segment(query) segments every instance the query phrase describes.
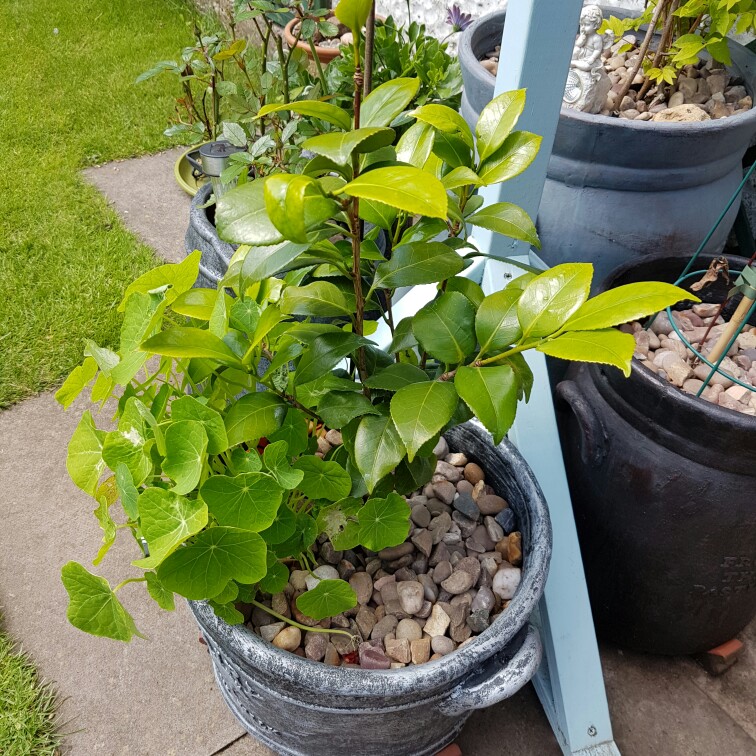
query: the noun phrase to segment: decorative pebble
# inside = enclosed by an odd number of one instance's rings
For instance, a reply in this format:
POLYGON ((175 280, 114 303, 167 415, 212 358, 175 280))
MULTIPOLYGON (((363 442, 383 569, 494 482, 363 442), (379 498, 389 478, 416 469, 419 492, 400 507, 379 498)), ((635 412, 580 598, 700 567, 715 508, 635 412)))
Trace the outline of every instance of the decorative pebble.
POLYGON ((410 640, 405 637, 400 639, 388 639, 384 641, 386 654, 390 658, 397 662, 404 664, 408 664, 411 660, 410 640))
POLYGON ((481 467, 475 463, 471 462, 464 467, 464 478, 474 486, 485 478, 485 475, 481 467))
POLYGON ((508 507, 507 501, 502 497, 495 495, 483 495, 477 499, 478 508, 483 515, 496 515, 500 512, 508 507))
POLYGON ((452 575, 441 583, 442 588, 453 595, 461 594, 468 590, 474 585, 475 581, 470 573, 462 570, 459 570, 452 573, 452 575))
POLYGON ((521 569, 507 564, 500 567, 493 579, 492 591, 502 599, 508 600, 513 598, 521 579, 521 569))
POLYGON ((448 615, 438 603, 433 606, 430 618, 426 622, 423 631, 432 637, 438 635, 444 635, 450 623, 450 619, 448 615))
POLYGON ((431 638, 431 648, 433 652, 443 656, 448 654, 455 650, 456 645, 453 640, 445 636, 438 635, 431 638))
POLYGON ((422 638, 423 630, 418 622, 409 618, 404 618, 395 626, 395 635, 397 639, 406 639, 412 641, 422 638))
POLYGON ((328 639, 326 635, 322 633, 312 632, 307 632, 305 639, 305 657, 314 661, 322 661, 325 655, 328 645, 328 639))
POLYGON ((269 642, 272 642, 279 632, 285 628, 287 624, 283 622, 278 622, 260 627, 260 634, 263 639, 269 642))
POLYGON ((392 615, 387 615, 376 623, 371 632, 370 637, 372 640, 381 639, 387 634, 394 631, 397 627, 398 621, 396 617, 392 615))
POLYGON ((313 570, 311 575, 309 573, 305 579, 306 588, 310 590, 314 589, 321 580, 339 579, 339 574, 335 567, 328 565, 321 565, 313 570))
POLYGON ((369 643, 361 643, 359 647, 359 654, 360 666, 365 669, 389 669, 391 664, 390 660, 383 650, 374 646, 369 643))
POLYGON ((505 534, 511 532, 515 527, 515 516, 513 510, 507 508, 504 509, 496 515, 495 520, 502 528, 505 534))
POLYGON ((426 638, 421 638, 410 641, 411 659, 413 664, 422 664, 428 661, 430 657, 430 639, 426 638))
POLYGON ((349 584, 357 596, 358 603, 361 605, 367 604, 369 602, 373 592, 373 581, 370 575, 366 572, 356 572, 349 580, 349 584))
POLYGON ((412 615, 421 610, 424 600, 424 587, 418 582, 405 581, 397 584, 399 601, 403 610, 408 614, 412 615))
POLYGON ((285 626, 275 637, 272 642, 273 645, 283 650, 289 651, 293 651, 299 647, 302 637, 301 631, 299 628, 292 626, 285 626))
POLYGON ((480 509, 469 493, 460 493, 453 501, 453 506, 456 510, 472 520, 476 521, 480 515, 480 509))

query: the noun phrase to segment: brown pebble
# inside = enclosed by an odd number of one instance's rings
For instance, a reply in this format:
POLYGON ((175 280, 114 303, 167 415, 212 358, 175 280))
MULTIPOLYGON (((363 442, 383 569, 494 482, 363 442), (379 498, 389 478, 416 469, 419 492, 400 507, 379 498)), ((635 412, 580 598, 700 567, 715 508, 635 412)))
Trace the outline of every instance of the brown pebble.
POLYGON ((302 637, 301 631, 299 628, 291 626, 287 626, 276 635, 272 642, 274 646, 287 651, 293 651, 299 647, 302 637))
POLYGON ((430 639, 425 638, 410 641, 411 657, 412 663, 417 664, 421 664, 427 662, 430 657, 430 639))
POLYGON ((485 494, 487 495, 480 496, 477 500, 478 507, 483 515, 496 515, 504 509, 508 507, 507 501, 502 497, 495 495, 485 494))
POLYGON ((481 481, 485 480, 485 474, 481 467, 475 463, 470 462, 464 467, 464 477, 473 487, 481 481))

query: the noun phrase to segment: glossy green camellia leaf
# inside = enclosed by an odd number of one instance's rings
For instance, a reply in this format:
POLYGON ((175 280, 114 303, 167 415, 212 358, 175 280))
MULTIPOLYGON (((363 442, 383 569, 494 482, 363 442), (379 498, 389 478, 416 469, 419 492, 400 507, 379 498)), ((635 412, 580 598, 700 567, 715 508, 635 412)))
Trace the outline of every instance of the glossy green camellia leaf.
POLYGON ((392 353, 404 351, 412 348, 418 345, 418 341, 413 332, 413 317, 406 317, 399 322, 395 328, 393 337, 391 343, 387 349, 387 352, 392 353))
POLYGON ((303 286, 289 286, 285 288, 279 304, 282 312, 286 314, 322 317, 347 316, 354 314, 356 306, 354 295, 330 282, 319 280, 303 286))
POLYGON ((532 163, 539 151, 542 137, 528 132, 519 131, 510 134, 496 152, 480 163, 477 172, 484 186, 509 180, 520 174, 532 163))
MULTIPOLYGON (((434 475, 437 462, 435 455, 431 453, 428 457, 418 454, 411 463, 405 458, 396 469, 393 479, 394 490, 401 495, 408 495, 429 483, 434 475)), ((433 442, 437 442, 437 436, 433 442)))
POLYGON ((357 605, 357 596, 347 581, 336 579, 320 580, 314 588, 300 595, 296 600, 297 608, 305 615, 315 620, 320 620, 337 615, 352 608, 357 605))
POLYGON ((81 393, 84 389, 94 378, 98 371, 98 365, 92 357, 87 357, 82 364, 73 369, 60 388, 55 394, 55 398, 57 402, 67 409, 71 404, 81 393))
POLYGON ((300 385, 316 380, 328 372, 346 357, 356 351, 359 347, 370 343, 369 341, 352 333, 339 332, 337 333, 325 333, 313 339, 300 359, 294 375, 295 384, 300 385))
POLYGON ((485 295, 480 285, 469 279, 462 277, 455 277, 447 280, 445 290, 448 291, 456 291, 461 293, 469 299, 475 308, 478 308, 484 300, 485 295))
POLYGON ((518 397, 518 382, 512 368, 508 366, 497 366, 476 368, 464 366, 457 369, 455 377, 455 386, 459 395, 492 435, 495 444, 499 444, 513 423, 516 413, 518 397))
POLYGON ((218 290, 206 288, 192 288, 178 296, 171 306, 174 311, 184 316, 206 321, 209 320, 216 302, 218 295, 218 290))
POLYGON ((518 290, 505 289, 494 293, 486 297, 481 303, 476 314, 475 327, 481 354, 494 354, 503 352, 511 345, 519 341, 522 335, 522 330, 517 313, 518 302, 522 292, 518 290))
POLYGON ((395 136, 394 130, 389 128, 369 126, 346 132, 332 132, 309 138, 302 143, 302 147, 325 157, 340 165, 347 165, 351 160, 353 154, 369 153, 392 144, 395 136))
POLYGON ((471 150, 475 147, 472 132, 464 119, 458 112, 447 106, 433 103, 424 105, 409 113, 419 121, 427 123, 439 131, 460 138, 471 150))
POLYGON ((537 345, 536 349, 550 356, 568 360, 607 364, 617 367, 623 372, 626 377, 630 375, 632 358, 635 347, 635 341, 633 336, 612 328, 593 331, 571 331, 563 334, 554 339, 537 345))
POLYGON ((394 249, 390 260, 377 266, 373 288, 393 289, 398 287, 440 282, 455 275, 464 268, 464 262, 460 256, 446 245, 439 242, 420 242, 398 246, 394 249))
POLYGON ((204 404, 192 396, 183 396, 170 403, 172 421, 194 420, 202 424, 207 435, 208 441, 207 450, 209 454, 219 454, 227 449, 229 444, 223 419, 220 413, 204 404))
POLYGON ((371 9, 372 4, 372 0, 340 0, 334 9, 334 15, 353 32, 355 39, 358 39, 362 28, 365 24, 371 9))
POLYGON ((447 292, 423 307, 413 318, 413 331, 423 349, 439 361, 446 364, 458 364, 476 348, 476 338, 474 329, 475 315, 475 308, 468 298, 458 292, 447 292))
POLYGON ((209 511, 220 524, 253 532, 263 531, 271 526, 275 519, 283 497, 283 490, 272 476, 260 472, 240 474, 234 477, 222 475, 211 476, 201 487, 200 495, 207 505, 209 511))
POLYGON ((607 328, 643 318, 684 300, 700 301, 696 296, 676 286, 660 282, 640 282, 621 286, 602 293, 586 301, 564 324, 564 329, 570 331, 596 330, 607 328))
POLYGON ((465 186, 479 186, 481 183, 480 177, 471 169, 466 166, 462 165, 455 168, 442 178, 442 182, 447 190, 453 190, 465 186))
POLYGON ((253 283, 265 280, 274 276, 289 265, 305 251, 310 245, 285 241, 275 245, 254 247, 248 252, 241 265, 240 278, 242 282, 241 289, 253 283))
POLYGON ((362 393, 330 391, 318 403, 318 413, 328 427, 341 428, 355 418, 368 414, 379 414, 379 412, 362 393))
POLYGON ((152 569, 188 538, 203 529, 208 523, 208 510, 206 504, 199 499, 190 499, 162 488, 153 487, 145 489, 139 496, 137 504, 142 534, 147 541, 150 556, 135 561, 133 565, 146 569, 152 569))
POLYGON ((118 494, 120 498, 123 509, 130 521, 136 521, 139 515, 138 512, 137 501, 139 493, 133 482, 132 476, 127 467, 124 463, 119 463, 115 470, 115 482, 118 494))
POLYGON ((267 569, 267 547, 259 534, 235 528, 218 526, 207 529, 197 535, 191 543, 173 552, 157 569, 158 577, 166 589, 193 600, 213 598, 221 592, 231 579, 246 584, 256 583, 265 576, 267 569))
POLYGON ((297 470, 303 471, 304 475, 302 480, 298 487, 307 497, 314 500, 323 499, 330 501, 337 501, 349 495, 352 483, 351 478, 345 469, 336 462, 326 461, 314 456, 302 456, 292 466, 297 470))
POLYGON ((468 222, 473 225, 491 230, 510 238, 523 241, 539 249, 541 245, 535 226, 529 215, 520 207, 511 203, 495 203, 484 207, 467 218, 468 222))
POLYGON ((257 119, 275 112, 288 111, 315 118, 325 121, 334 125, 345 131, 351 128, 351 116, 343 109, 329 103, 312 100, 302 100, 297 102, 278 104, 269 104, 262 107, 257 114, 257 119))
POLYGON ((360 218, 369 222, 385 230, 391 230, 393 224, 398 214, 397 210, 384 203, 364 199, 360 201, 359 208, 360 218))
POLYGON ((189 327, 175 327, 161 332, 143 342, 140 349, 146 352, 178 358, 202 358, 211 359, 228 366, 239 367, 241 362, 231 349, 219 338, 206 330, 189 327))
POLYGON ((291 490, 296 488, 302 481, 304 474, 301 470, 293 470, 290 463, 291 456, 288 451, 288 446, 285 441, 277 441, 268 444, 265 448, 263 456, 265 466, 268 471, 281 487, 286 490, 291 490))
POLYGON ((85 411, 73 434, 69 443, 66 464, 68 473, 75 485, 88 494, 94 497, 99 479, 105 467, 105 463, 102 453, 106 432, 97 429, 89 411, 85 411))
POLYGON ((518 400, 523 399, 529 401, 534 381, 534 376, 531 369, 522 353, 515 353, 500 361, 499 365, 507 365, 513 369, 518 383, 518 400))
POLYGON ((167 304, 172 303, 181 293, 190 290, 198 277, 201 252, 195 250, 180 263, 163 265, 149 271, 138 278, 129 285, 118 308, 118 312, 123 312, 126 304, 131 294, 137 291, 146 293, 167 286, 165 293, 167 304))
POLYGON ((417 122, 404 132, 397 143, 396 156, 398 161, 410 164, 418 168, 422 168, 430 156, 432 151, 435 135, 435 131, 428 123, 417 122))
POLYGON ((318 184, 313 178, 300 174, 274 174, 264 179, 264 195, 266 210, 271 221, 285 239, 300 244, 308 242, 307 231, 312 227, 331 217, 337 209, 337 204, 323 195, 318 184))
POLYGON ((593 275, 593 266, 589 263, 568 263, 556 266, 533 278, 525 288, 518 302, 518 318, 523 331, 523 339, 528 340, 546 336, 558 331, 583 304, 587 300, 593 275))
POLYGON ((266 208, 264 193, 264 180, 254 180, 241 185, 223 194, 216 204, 216 225, 220 238, 228 242, 256 246, 265 246, 278 244, 284 239, 269 217, 266 208))
POLYGON ((428 375, 420 368, 408 363, 395 363, 368 378, 364 384, 370 388, 392 391, 397 391, 412 384, 429 380, 428 375))
POLYGON ((512 131, 524 109, 526 98, 526 89, 522 89, 503 93, 491 100, 481 111, 476 127, 477 144, 480 161, 483 161, 498 150, 512 131))
POLYGON ((365 127, 370 126, 375 127, 388 126, 408 106, 419 90, 420 82, 419 78, 398 78, 389 81, 375 88, 364 100, 361 105, 360 116, 360 126, 365 127))
MULTIPOLYGON (((433 153, 440 159, 438 164, 439 174, 441 167, 441 160, 451 168, 464 167, 470 167, 473 161, 471 149, 462 138, 454 135, 441 132, 436 132, 433 147, 433 153)), ((430 166, 432 157, 425 166, 426 170, 432 170, 430 166)))
POLYGON ((162 471, 174 481, 173 491, 178 494, 184 495, 192 491, 199 481, 206 457, 208 438, 202 423, 194 420, 179 420, 171 423, 165 433, 166 455, 162 464, 162 471))
POLYGON ((170 611, 175 611, 175 603, 174 594, 163 586, 155 572, 146 572, 145 577, 148 591, 150 595, 163 610, 170 611))
POLYGON ((386 498, 375 498, 369 499, 359 512, 359 530, 360 542, 365 548, 376 551, 403 543, 409 534, 409 517, 410 511, 405 498, 392 491, 386 498))
POLYGON ((234 446, 243 442, 254 442, 273 433, 282 425, 287 409, 285 402, 277 396, 269 392, 261 392, 243 396, 230 407, 224 419, 229 445, 234 446))
POLYGON ((362 418, 357 428, 354 441, 354 461, 366 484, 368 491, 372 492, 379 481, 395 468, 405 456, 406 452, 401 438, 392 418, 387 415, 374 416, 370 415, 362 418))
POLYGON ((93 635, 128 642, 135 635, 145 638, 137 629, 133 619, 120 602, 106 580, 89 572, 79 563, 71 561, 62 567, 61 578, 69 597, 69 603, 67 611, 67 619, 77 628, 93 635))
POLYGON ((436 178, 427 172, 411 166, 393 166, 373 169, 361 174, 338 191, 349 196, 378 201, 411 214, 445 219, 447 211, 447 196, 443 184, 436 178))
POLYGON ((411 464, 419 449, 439 432, 450 421, 458 402, 458 396, 453 384, 441 381, 423 381, 399 389, 393 396, 390 403, 391 415, 407 452, 407 458, 411 464))

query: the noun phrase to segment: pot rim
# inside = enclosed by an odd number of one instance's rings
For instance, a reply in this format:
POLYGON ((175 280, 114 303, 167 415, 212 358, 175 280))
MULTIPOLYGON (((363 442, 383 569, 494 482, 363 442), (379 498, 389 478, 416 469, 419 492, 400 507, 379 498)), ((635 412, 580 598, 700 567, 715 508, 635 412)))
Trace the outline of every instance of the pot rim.
MULTIPOLYGON (((522 569, 521 582, 509 606, 489 628, 464 647, 436 660, 395 670, 364 670, 355 668, 333 667, 307 659, 277 648, 242 626, 230 626, 218 618, 206 602, 189 601, 190 609, 204 628, 208 627, 213 633, 223 637, 222 651, 227 655, 247 657, 247 649, 253 650, 255 666, 274 671, 277 676, 306 687, 316 673, 319 690, 337 690, 340 696, 355 696, 361 698, 386 698, 386 678, 391 679, 391 697, 447 686, 481 665, 486 660, 503 651, 524 627, 539 601, 545 584, 551 550, 551 528, 547 504, 533 472, 511 442, 505 439, 495 450, 510 462, 518 463, 520 472, 517 481, 528 504, 527 516, 531 526, 528 548, 524 553, 532 562, 522 569), (538 561, 532 561, 538 550, 529 547, 537 543, 548 547, 538 561)), ((463 437, 468 434, 475 436, 481 441, 492 445, 491 436, 477 423, 467 423, 452 430, 463 437)))
MULTIPOLYGON (((641 133, 650 131, 648 124, 653 124, 652 129, 683 136, 696 136, 702 133, 715 134, 746 124, 756 129, 756 85, 751 83, 750 88, 754 104, 748 112, 713 120, 694 122, 675 122, 639 121, 598 114, 587 113, 562 106, 560 110, 560 119, 587 125, 600 125, 618 130, 625 129, 641 133)), ((483 15, 463 32, 459 44, 459 52, 460 58, 468 53, 477 60, 471 42, 474 32, 506 14, 506 6, 483 15)), ((752 83, 756 78, 756 54, 734 40, 727 38, 728 47, 744 62, 749 59, 754 68, 751 77, 752 83)), ((480 65, 480 72, 486 81, 495 83, 496 77, 480 65)), ((634 15, 616 7, 613 14, 619 17, 628 17, 634 15)), ((745 78, 746 74, 734 59, 732 68, 745 78)))
MULTIPOLYGON (((328 58, 329 60, 341 56, 341 51, 340 47, 325 47, 315 44, 314 46, 319 57, 328 58)), ((294 46, 295 38, 292 32, 293 27, 300 20, 294 16, 284 27, 284 36, 288 47, 294 46)), ((300 40, 296 42, 296 46, 304 51, 311 56, 312 52, 309 46, 306 42, 300 40)))

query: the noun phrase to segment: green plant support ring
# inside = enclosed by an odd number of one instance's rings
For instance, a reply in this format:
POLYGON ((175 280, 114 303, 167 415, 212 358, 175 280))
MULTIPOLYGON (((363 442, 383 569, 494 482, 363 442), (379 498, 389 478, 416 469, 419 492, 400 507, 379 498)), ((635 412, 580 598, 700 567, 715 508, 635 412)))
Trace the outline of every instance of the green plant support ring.
POLYGON ((204 176, 199 179, 195 178, 193 168, 187 159, 188 154, 197 150, 207 142, 203 142, 187 148, 179 157, 174 164, 174 173, 175 179, 181 189, 191 196, 195 196, 198 190, 207 182, 208 178, 204 176))

